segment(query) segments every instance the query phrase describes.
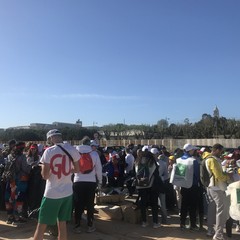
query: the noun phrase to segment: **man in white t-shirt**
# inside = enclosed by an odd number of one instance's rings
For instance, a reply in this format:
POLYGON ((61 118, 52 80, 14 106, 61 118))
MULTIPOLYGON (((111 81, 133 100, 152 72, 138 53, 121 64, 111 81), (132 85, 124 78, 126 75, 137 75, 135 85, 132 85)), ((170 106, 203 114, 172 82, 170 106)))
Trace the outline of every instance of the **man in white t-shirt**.
POLYGON ((56 129, 52 129, 47 134, 47 140, 54 145, 46 149, 40 161, 42 165, 42 176, 46 181, 46 185, 44 195, 42 200, 39 214, 38 223, 34 236, 34 240, 38 240, 43 239, 44 233, 46 229, 47 225, 53 225, 58 223, 59 240, 66 240, 67 236, 66 221, 71 220, 72 210, 72 198, 73 194, 72 183, 71 177, 73 172, 79 172, 79 166, 78 162, 80 158, 80 154, 74 147, 67 143, 63 143, 62 138, 62 134, 56 129))

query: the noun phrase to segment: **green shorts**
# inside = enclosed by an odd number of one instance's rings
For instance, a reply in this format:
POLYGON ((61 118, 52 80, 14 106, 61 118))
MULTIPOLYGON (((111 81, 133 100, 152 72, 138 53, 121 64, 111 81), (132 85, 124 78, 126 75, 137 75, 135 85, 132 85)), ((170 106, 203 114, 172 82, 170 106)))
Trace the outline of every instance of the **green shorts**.
POLYGON ((71 220, 72 212, 72 195, 67 197, 59 199, 52 199, 44 197, 43 198, 41 204, 39 213, 38 222, 42 224, 53 225, 55 225, 57 221, 69 221, 71 220))

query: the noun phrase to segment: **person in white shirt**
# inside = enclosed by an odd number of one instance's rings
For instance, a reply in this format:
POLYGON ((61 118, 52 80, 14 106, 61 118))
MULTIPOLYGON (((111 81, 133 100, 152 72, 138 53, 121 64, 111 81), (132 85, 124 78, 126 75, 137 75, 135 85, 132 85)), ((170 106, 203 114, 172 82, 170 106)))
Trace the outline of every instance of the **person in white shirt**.
POLYGON ((46 149, 40 161, 42 168, 41 172, 42 176, 46 181, 46 186, 39 213, 38 224, 34 236, 34 240, 42 240, 46 229, 47 225, 54 225, 58 222, 58 240, 67 240, 67 234, 66 221, 70 221, 72 216, 72 197, 73 193, 71 176, 73 172, 79 172, 79 167, 78 162, 80 158, 80 154, 74 147, 67 143, 63 143, 62 138, 62 134, 56 129, 48 131, 47 136, 48 142, 55 144, 47 149, 46 149), (61 147, 66 150, 68 154, 61 149, 61 147))
POLYGON ((134 165, 135 159, 130 148, 126 148, 125 151, 126 154, 125 159, 126 166, 125 170, 126 176, 127 181, 126 184, 128 191, 128 195, 130 198, 133 194, 135 190, 135 188, 136 187, 132 186, 133 180, 134 175, 135 177, 134 169, 134 165))
MULTIPOLYGON (((156 148, 151 148, 151 152, 154 156, 156 161, 157 161, 159 168, 159 176, 161 177, 163 184, 164 186, 165 184, 165 182, 168 178, 168 174, 167 163, 159 157, 160 155, 160 151, 156 148)), ((166 196, 165 189, 161 189, 163 190, 159 193, 159 202, 162 218, 162 224, 167 224, 167 215, 166 200, 166 196)))
POLYGON ((93 164, 93 168, 91 172, 87 173, 81 173, 81 168, 79 172, 74 174, 74 180, 73 187, 74 197, 75 219, 75 225, 74 230, 77 234, 81 232, 81 218, 83 213, 86 207, 87 213, 87 223, 88 227, 87 232, 90 233, 95 231, 96 229, 93 222, 94 220, 94 205, 95 193, 97 185, 97 180, 99 185, 103 184, 102 183, 102 165, 100 160, 99 155, 96 151, 93 151, 90 145, 90 137, 84 137, 82 141, 82 145, 76 147, 80 154, 89 153, 92 159, 93 164))

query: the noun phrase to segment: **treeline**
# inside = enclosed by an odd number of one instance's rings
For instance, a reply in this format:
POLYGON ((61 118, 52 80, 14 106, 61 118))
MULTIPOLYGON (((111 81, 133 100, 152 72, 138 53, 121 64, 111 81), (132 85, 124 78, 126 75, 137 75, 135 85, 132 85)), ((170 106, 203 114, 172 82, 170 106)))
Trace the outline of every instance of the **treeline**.
MULTIPOLYGON (((169 123, 167 119, 162 119, 157 122, 157 124, 151 125, 137 125, 115 124, 111 124, 100 127, 95 126, 90 128, 79 127, 73 128, 62 128, 61 131, 65 140, 79 140, 86 136, 93 137, 94 132, 99 131, 100 137, 107 140, 138 139, 164 139, 168 138, 177 139, 202 139, 221 138, 228 139, 232 138, 236 139, 240 139, 240 120, 228 119, 224 117, 213 117, 208 114, 203 114, 201 120, 195 123, 191 123, 187 117, 182 124, 169 123)), ((46 141, 46 132, 49 130, 43 129, 10 129, 0 132, 0 141, 3 142, 13 139, 24 141, 46 141)))
MULTIPOLYGON (((18 141, 46 141, 46 134, 49 129, 48 130, 44 129, 17 129, 9 128, 4 131, 0 132, 0 140, 1 142, 5 142, 11 139, 15 139, 18 141)), ((81 128, 78 127, 74 128, 63 128, 59 130, 62 132, 63 137, 64 141, 65 139, 70 140, 78 140, 82 139, 85 135, 92 137, 94 132, 98 131, 93 129, 81 128)))

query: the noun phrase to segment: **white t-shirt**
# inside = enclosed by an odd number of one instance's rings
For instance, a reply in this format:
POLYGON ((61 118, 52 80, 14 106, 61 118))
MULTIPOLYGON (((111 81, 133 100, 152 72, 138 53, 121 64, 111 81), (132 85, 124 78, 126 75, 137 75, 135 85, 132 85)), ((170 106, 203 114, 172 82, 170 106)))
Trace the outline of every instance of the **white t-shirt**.
POLYGON ((129 153, 128 153, 125 158, 125 161, 127 165, 126 169, 126 173, 128 173, 133 170, 134 166, 134 163, 135 159, 133 155, 129 153))
MULTIPOLYGON (((50 169, 51 173, 49 179, 47 179, 45 188, 44 197, 54 199, 58 199, 70 196, 73 193, 71 175, 72 175, 71 171, 73 167, 72 161, 62 149, 56 145, 54 145, 44 151, 43 155, 40 161, 42 163, 46 163, 50 164, 50 169)), ((63 144, 64 143, 57 143, 69 152, 75 162, 79 161, 80 155, 78 151, 74 147, 67 143, 63 144)))

